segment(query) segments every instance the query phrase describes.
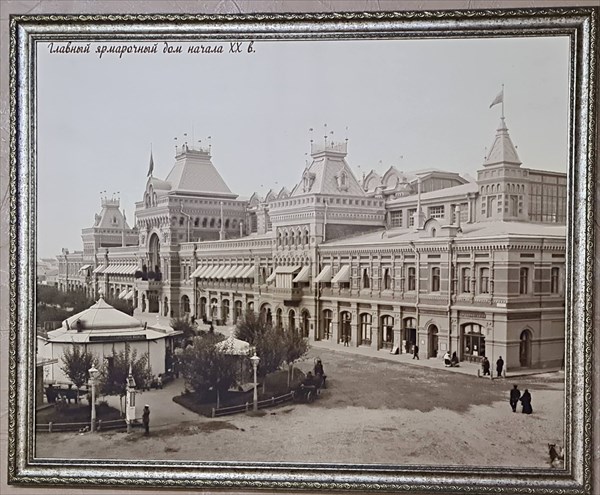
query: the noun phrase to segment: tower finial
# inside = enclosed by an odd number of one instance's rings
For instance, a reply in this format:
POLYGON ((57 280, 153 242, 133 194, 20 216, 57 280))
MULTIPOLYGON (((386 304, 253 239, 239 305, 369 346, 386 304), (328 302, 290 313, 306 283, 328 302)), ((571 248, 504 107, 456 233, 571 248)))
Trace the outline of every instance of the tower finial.
POLYGON ((149 168, 148 172, 147 177, 152 177, 153 172, 154 168, 153 154, 152 151, 152 143, 151 145, 151 150, 150 157, 149 168))

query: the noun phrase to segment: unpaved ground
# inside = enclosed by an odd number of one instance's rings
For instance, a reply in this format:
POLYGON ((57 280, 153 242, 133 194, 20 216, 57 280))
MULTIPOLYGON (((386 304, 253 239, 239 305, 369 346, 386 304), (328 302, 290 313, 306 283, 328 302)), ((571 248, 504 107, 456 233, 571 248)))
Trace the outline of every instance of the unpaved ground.
MULTIPOLYGON (((507 381, 486 379, 359 356, 352 356, 320 350, 319 354, 324 362, 329 384, 319 400, 312 404, 292 404, 269 410, 263 416, 241 415, 217 419, 186 415, 181 421, 152 431, 148 438, 139 433, 61 434, 37 434, 36 456, 92 459, 223 460, 253 461, 461 465, 531 467, 548 467, 547 442, 562 443, 564 390, 562 374, 541 375, 507 381), (532 392, 534 415, 512 413, 507 398, 513 383, 532 392)), ((301 367, 308 370, 313 361, 308 360, 301 367)))

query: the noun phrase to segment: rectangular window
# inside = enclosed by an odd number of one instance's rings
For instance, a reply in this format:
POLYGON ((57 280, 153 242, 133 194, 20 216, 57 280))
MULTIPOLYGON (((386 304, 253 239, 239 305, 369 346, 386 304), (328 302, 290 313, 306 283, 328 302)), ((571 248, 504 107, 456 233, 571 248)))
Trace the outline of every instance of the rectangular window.
POLYGON ((520 268, 520 288, 519 290, 520 294, 527 294, 528 292, 528 281, 529 269, 525 267, 521 267, 523 268, 520 268))
POLYGON ((554 294, 558 294, 559 292, 559 268, 557 267, 552 267, 551 272, 551 293, 554 294))
POLYGON ((409 209, 407 213, 408 213, 408 224, 409 226, 413 226, 415 225, 415 221, 414 216, 417 210, 416 209, 409 209))
POLYGON ((402 227, 402 211, 391 211, 390 214, 390 227, 402 227))
POLYGON ((444 218, 445 210, 444 204, 440 206, 435 206, 429 207, 428 211, 430 219, 431 218, 444 218))

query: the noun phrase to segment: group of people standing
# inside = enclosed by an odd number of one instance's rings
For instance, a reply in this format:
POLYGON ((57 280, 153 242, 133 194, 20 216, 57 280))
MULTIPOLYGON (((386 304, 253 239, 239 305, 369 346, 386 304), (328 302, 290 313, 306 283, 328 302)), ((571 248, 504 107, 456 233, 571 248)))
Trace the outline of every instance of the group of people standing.
POLYGON ((522 395, 517 385, 514 385, 512 390, 510 392, 510 396, 509 401, 513 412, 516 412, 517 406, 519 401, 521 402, 523 414, 530 414, 533 412, 531 404, 531 395, 527 388, 522 395))
MULTIPOLYGON (((491 376, 490 370, 491 364, 487 357, 484 357, 481 363, 482 367, 483 376, 491 376)), ((496 362, 496 367, 497 377, 501 377, 504 367, 504 361, 501 355, 496 362)))

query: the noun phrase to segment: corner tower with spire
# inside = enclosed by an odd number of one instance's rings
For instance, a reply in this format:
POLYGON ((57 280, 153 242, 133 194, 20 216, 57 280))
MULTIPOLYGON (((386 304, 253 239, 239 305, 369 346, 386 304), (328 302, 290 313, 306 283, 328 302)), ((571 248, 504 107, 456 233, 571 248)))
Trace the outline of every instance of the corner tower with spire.
POLYGON ((529 174, 527 169, 521 167, 521 162, 516 149, 511 139, 505 122, 503 96, 503 90, 496 98, 491 106, 497 103, 502 103, 502 114, 493 144, 483 163, 483 169, 478 170, 477 182, 479 187, 479 219, 484 220, 519 221, 528 220, 528 204, 529 174))

